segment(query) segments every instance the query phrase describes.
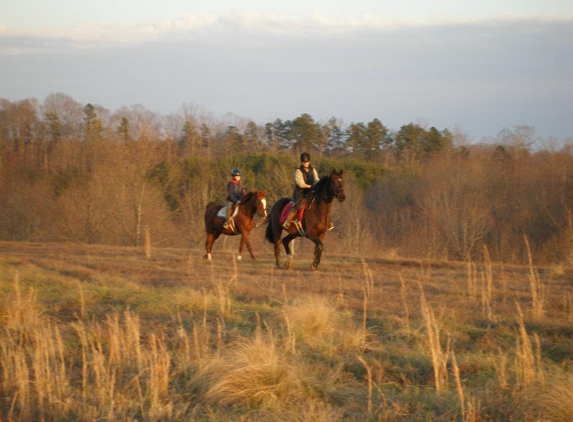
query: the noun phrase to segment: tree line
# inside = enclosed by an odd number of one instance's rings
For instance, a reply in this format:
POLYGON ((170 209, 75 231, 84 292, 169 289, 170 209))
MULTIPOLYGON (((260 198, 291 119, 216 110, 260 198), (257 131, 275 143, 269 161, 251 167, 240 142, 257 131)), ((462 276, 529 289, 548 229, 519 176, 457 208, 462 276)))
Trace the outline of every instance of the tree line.
POLYGON ((223 202, 230 169, 241 168, 248 188, 267 190, 270 202, 292 193, 293 175, 301 151, 309 151, 321 175, 334 168, 345 170, 348 201, 335 208, 335 230, 328 234, 343 251, 371 256, 398 256, 414 258, 472 260, 480 259, 486 251, 496 261, 525 263, 531 253, 538 263, 572 264, 573 260, 573 199, 571 191, 573 180, 573 162, 570 142, 538 148, 533 127, 523 126, 501 132, 496 139, 486 143, 468 144, 462 133, 408 122, 397 130, 390 130, 378 119, 344 125, 339 118, 317 123, 308 113, 287 121, 279 119, 262 125, 230 114, 220 119, 190 103, 171 115, 159 115, 140 106, 124 107, 114 112, 91 104, 80 104, 66 94, 50 94, 43 103, 33 99, 17 101, 0 100, 0 239, 18 241, 66 241, 133 246, 142 245, 145 231, 151 232, 156 245, 179 247, 199 247, 204 241, 203 214, 205 205, 212 200, 223 202))

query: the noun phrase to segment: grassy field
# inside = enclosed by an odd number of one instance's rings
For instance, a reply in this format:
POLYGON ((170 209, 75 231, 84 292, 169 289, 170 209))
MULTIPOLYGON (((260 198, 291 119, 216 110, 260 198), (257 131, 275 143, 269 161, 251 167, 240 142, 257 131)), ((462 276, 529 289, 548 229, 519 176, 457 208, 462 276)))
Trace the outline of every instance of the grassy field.
POLYGON ((238 238, 216 244, 212 264, 202 259, 203 250, 124 248, 62 244, 0 243, 0 421, 454 421, 573 421, 573 269, 561 267, 511 266, 499 264, 485 252, 480 263, 424 262, 377 256, 365 258, 347 256, 327 243, 319 271, 310 271, 311 247, 300 240, 292 270, 276 270, 270 245, 255 244, 257 259, 234 260, 238 238))

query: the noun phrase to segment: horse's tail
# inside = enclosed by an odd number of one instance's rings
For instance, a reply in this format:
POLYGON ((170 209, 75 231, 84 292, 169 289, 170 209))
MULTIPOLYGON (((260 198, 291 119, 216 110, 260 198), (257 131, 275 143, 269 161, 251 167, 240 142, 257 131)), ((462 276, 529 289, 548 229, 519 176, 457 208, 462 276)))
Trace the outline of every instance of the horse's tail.
POLYGON ((273 225, 269 218, 269 220, 265 231, 265 236, 266 240, 273 244, 275 243, 274 240, 274 236, 273 225))
POLYGON ((277 241, 280 236, 281 229, 280 226, 280 221, 279 223, 281 213, 284 207, 290 200, 290 198, 281 198, 275 203, 271 209, 268 219, 268 224, 265 233, 265 237, 269 242, 273 244, 277 241), (278 233, 275 233, 275 230, 278 230, 278 233))

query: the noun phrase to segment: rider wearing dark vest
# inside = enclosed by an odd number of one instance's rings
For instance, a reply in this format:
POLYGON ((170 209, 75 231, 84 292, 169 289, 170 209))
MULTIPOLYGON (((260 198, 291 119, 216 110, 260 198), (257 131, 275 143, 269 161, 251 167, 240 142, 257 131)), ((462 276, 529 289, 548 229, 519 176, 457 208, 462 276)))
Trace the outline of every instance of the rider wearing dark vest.
POLYGON ((288 228, 297 214, 301 207, 305 205, 306 201, 304 197, 319 180, 317 172, 310 164, 310 154, 306 152, 303 152, 300 157, 301 161, 301 166, 295 170, 295 186, 293 194, 293 199, 294 203, 290 212, 286 220, 283 225, 284 228, 288 228))

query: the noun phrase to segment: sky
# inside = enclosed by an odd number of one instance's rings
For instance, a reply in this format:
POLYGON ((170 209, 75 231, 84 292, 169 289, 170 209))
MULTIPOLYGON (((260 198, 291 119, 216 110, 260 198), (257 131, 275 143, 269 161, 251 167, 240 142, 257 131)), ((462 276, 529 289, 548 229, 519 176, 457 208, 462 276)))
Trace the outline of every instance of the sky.
POLYGON ((532 126, 539 139, 567 140, 573 138, 573 0, 392 0, 289 0, 194 0, 97 0, 0 0, 0 98, 16 101, 34 97, 42 103, 49 94, 64 93, 79 102, 97 104, 112 111, 137 105, 162 114, 177 113, 185 103, 197 105, 219 117, 231 114, 263 124, 277 119, 292 120, 305 112, 321 123, 335 116, 346 125, 378 119, 392 131, 410 123, 463 132, 470 142, 478 142, 523 125, 532 126))

